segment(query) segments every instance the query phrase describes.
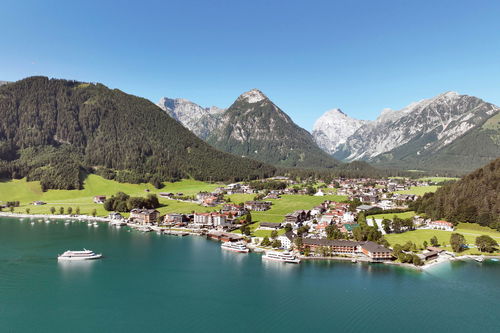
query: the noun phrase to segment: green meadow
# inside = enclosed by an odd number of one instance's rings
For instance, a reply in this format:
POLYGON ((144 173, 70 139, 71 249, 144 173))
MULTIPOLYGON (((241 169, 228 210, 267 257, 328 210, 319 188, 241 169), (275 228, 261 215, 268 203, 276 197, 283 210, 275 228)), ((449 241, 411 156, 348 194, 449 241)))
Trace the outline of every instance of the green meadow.
MULTIPOLYGON (((93 204, 93 197, 97 195, 103 195, 110 196, 120 191, 128 194, 132 196, 144 196, 149 193, 170 192, 177 193, 181 192, 185 195, 193 195, 201 191, 211 191, 222 184, 211 184, 204 182, 188 179, 173 183, 165 183, 163 188, 158 190, 148 183, 140 184, 136 184, 120 183, 112 180, 108 180, 96 175, 91 174, 85 179, 83 190, 50 190, 43 192, 38 181, 28 182, 24 179, 4 182, 0 182, 0 201, 20 201, 21 206, 15 208, 15 212, 24 213, 28 207, 31 214, 50 214, 50 208, 55 207, 57 211, 62 207, 66 208, 73 207, 73 213, 78 206, 82 214, 90 215, 94 208, 99 216, 107 215, 108 212, 104 210, 103 204, 93 204), (48 204, 39 206, 34 206, 29 204, 34 201, 43 201, 48 204)), ((194 211, 205 212, 210 210, 205 207, 192 203, 181 202, 162 198, 159 199, 162 205, 159 209, 162 214, 173 212, 188 213, 194 211)))
MULTIPOLYGON (((384 236, 391 246, 398 244, 402 245, 408 241, 415 243, 419 246, 423 244, 426 240, 430 245, 430 238, 434 236, 438 238, 439 243, 449 250, 451 250, 450 243, 450 237, 452 232, 439 230, 415 230, 398 234, 388 234, 384 236)), ((476 237, 483 235, 488 235, 495 239, 500 244, 500 232, 490 228, 477 225, 479 224, 467 223, 460 223, 454 232, 462 234, 465 237, 467 244, 474 245, 476 237)), ((465 254, 476 254, 480 252, 476 249, 472 248, 462 252, 465 254)))
POLYGON ((416 187, 412 187, 408 190, 403 190, 394 192, 394 193, 405 194, 413 194, 418 195, 420 196, 425 194, 426 193, 435 192, 441 186, 414 186, 416 187))
POLYGON ((394 216, 396 216, 402 219, 412 218, 412 217, 416 215, 417 214, 413 211, 407 211, 409 212, 397 213, 377 214, 372 215, 368 215, 367 218, 372 219, 370 218, 381 219, 390 219, 392 220, 394 216))

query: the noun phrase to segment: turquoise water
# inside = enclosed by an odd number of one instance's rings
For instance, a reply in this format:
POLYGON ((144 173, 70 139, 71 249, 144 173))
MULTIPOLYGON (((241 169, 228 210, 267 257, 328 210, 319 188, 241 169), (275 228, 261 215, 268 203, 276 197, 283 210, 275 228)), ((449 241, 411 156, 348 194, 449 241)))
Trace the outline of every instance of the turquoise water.
POLYGON ((415 332, 500 332, 500 263, 486 262, 482 264, 457 262, 438 266, 425 273, 389 266, 330 262, 305 262, 299 265, 287 265, 271 262, 263 262, 258 254, 239 254, 221 251, 218 243, 198 237, 179 237, 129 232, 124 228, 117 230, 102 223, 98 229, 81 222, 64 225, 64 221, 49 224, 0 218, 0 332, 287 332, 392 332, 396 331, 415 332), (106 257, 100 261, 58 263, 55 256, 67 249, 79 249, 84 247, 103 253, 106 257))

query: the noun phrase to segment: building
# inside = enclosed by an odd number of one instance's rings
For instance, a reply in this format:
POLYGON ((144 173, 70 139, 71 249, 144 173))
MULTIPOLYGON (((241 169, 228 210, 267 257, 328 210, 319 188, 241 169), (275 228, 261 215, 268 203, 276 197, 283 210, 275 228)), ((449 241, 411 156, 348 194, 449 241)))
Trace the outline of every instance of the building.
POLYGON ((214 227, 222 226, 226 226, 228 225, 227 220, 227 218, 225 214, 215 213, 195 213, 193 223, 199 226, 214 227))
POLYGON ((266 201, 247 201, 246 203, 245 201, 244 207, 245 209, 255 211, 264 211, 270 209, 270 207, 272 204, 272 202, 266 201))
POLYGON ((163 223, 167 224, 171 224, 178 225, 183 223, 184 221, 184 215, 175 213, 170 213, 172 214, 167 214, 164 216, 163 223))
POLYGON ((388 260, 392 259, 392 250, 388 249, 383 246, 371 241, 365 241, 367 242, 362 242, 360 245, 362 253, 374 260, 388 260))
POLYGON ((285 222, 288 223, 294 223, 292 224, 303 222, 308 220, 311 218, 311 214, 309 210, 298 210, 285 216, 285 222))
POLYGON ((158 210, 154 209, 143 209, 135 208, 130 211, 130 219, 135 222, 138 223, 145 224, 149 224, 158 222, 159 214, 160 214, 158 210))
POLYGON ((94 203, 99 204, 103 204, 105 202, 106 198, 106 196, 100 195, 96 196, 94 196, 93 201, 94 203))
POLYGON ((282 235, 278 236, 277 239, 278 240, 280 241, 283 248, 287 250, 291 250, 293 246, 293 241, 294 235, 292 231, 290 231, 282 235))
POLYGON ((428 223, 428 227, 431 229, 442 230, 449 231, 453 231, 454 229, 453 223, 441 220, 436 220, 438 221, 432 221, 428 223))
POLYGON ((321 247, 329 247, 333 254, 356 254, 359 242, 344 240, 332 240, 324 238, 319 239, 305 238, 303 240, 303 245, 314 251, 321 247))
POLYGON ((45 205, 46 203, 42 201, 35 201, 31 204, 36 205, 45 205))
POLYGON ((109 212, 108 218, 114 220, 119 220, 123 219, 123 217, 120 213, 116 212, 111 212, 110 214, 109 212))
POLYGON ((247 214, 247 211, 241 206, 234 204, 224 204, 221 209, 221 213, 226 214, 230 214, 234 217, 238 217, 247 214))
POLYGON ((259 226, 259 229, 264 230, 276 230, 281 228, 281 227, 280 223, 265 222, 261 222, 259 226))

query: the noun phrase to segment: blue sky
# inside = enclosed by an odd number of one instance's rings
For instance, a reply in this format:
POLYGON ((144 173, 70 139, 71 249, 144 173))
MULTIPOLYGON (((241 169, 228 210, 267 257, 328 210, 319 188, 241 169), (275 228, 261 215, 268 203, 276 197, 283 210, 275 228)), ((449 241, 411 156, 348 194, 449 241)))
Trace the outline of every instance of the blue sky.
POLYGON ((252 88, 259 88, 300 125, 310 130, 316 118, 329 109, 339 107, 350 116, 365 119, 374 119, 383 107, 398 109, 412 102, 451 90, 480 97, 500 106, 500 1, 383 1, 258 1, 50 1, 3 0, 0 5, 0 80, 16 80, 32 75, 36 75, 96 82, 156 101, 163 96, 187 98, 201 105, 227 107, 242 93, 252 88))

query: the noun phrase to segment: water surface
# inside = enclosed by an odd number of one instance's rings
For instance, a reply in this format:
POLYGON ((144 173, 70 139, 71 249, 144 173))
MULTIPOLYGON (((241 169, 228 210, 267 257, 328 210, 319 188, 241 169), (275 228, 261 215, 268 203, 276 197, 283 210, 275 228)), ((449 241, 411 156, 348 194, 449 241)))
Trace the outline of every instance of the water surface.
POLYGON ((456 262, 437 266, 424 273, 392 266, 328 262, 304 262, 298 266, 262 261, 259 254, 239 254, 220 250, 219 243, 199 237, 160 236, 153 233, 144 234, 110 227, 103 223, 96 229, 83 222, 75 222, 67 225, 62 221, 49 223, 37 222, 33 225, 27 220, 0 218, 0 331, 5 332, 310 332, 391 332, 401 330, 407 332, 499 332, 500 263, 456 262), (97 261, 57 263, 57 254, 69 249, 80 249, 85 247, 103 253, 105 258, 97 261))

